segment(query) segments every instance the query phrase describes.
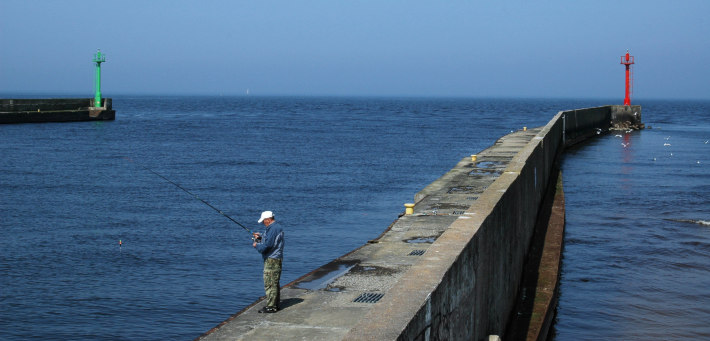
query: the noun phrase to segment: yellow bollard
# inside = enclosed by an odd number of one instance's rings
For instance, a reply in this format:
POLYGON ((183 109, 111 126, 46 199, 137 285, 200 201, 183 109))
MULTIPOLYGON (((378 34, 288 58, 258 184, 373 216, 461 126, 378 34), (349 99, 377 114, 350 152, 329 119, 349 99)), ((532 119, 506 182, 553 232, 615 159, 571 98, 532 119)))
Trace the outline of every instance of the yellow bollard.
POLYGON ((527 127, 525 125, 523 128, 523 131, 527 131, 527 127))
POLYGON ((413 214, 413 209, 415 205, 414 203, 406 203, 404 204, 405 208, 405 213, 406 215, 410 215, 413 214))
POLYGON ((471 154, 471 161, 476 161, 477 159, 477 155, 473 154, 472 156, 471 154))

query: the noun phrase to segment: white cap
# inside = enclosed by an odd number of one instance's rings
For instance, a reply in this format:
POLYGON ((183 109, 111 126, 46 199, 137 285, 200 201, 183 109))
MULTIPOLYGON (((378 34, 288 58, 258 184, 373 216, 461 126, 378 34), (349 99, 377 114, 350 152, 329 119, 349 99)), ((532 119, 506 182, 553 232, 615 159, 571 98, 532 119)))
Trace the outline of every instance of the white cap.
POLYGON ((265 211, 261 213, 261 216, 259 220, 258 219, 258 223, 262 223, 262 221, 268 218, 272 218, 274 217, 273 212, 269 211, 265 211))

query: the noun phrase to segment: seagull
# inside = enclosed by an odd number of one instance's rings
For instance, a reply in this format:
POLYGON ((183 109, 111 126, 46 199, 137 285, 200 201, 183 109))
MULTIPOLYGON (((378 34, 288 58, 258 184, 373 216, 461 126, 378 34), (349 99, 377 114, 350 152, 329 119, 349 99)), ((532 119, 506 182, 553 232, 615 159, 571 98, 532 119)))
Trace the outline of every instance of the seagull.
POLYGON ((622 143, 624 142, 621 143, 624 148, 625 148, 630 144, 628 143, 622 143))
POLYGON ((670 136, 669 136, 665 138, 665 140, 669 140, 670 136))
POLYGON ((618 134, 616 135, 614 136, 616 137, 622 137, 622 135, 618 134))
POLYGON ((656 158, 654 156, 653 161, 656 161, 656 158))
POLYGON ((708 143, 710 140, 706 140, 705 143, 705 144, 709 144, 708 143))
POLYGON ((671 144, 669 143, 664 143, 664 146, 671 146, 671 144))

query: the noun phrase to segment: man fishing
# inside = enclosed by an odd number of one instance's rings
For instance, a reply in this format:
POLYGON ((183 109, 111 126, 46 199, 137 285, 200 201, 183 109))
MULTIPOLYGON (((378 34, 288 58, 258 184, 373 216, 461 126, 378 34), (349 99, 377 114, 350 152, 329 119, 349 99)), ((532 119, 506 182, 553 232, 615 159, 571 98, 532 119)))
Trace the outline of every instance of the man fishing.
POLYGON ((258 222, 267 227, 263 237, 259 232, 253 233, 254 238, 253 247, 262 254, 264 261, 263 277, 266 296, 267 305, 258 311, 260 313, 274 313, 278 311, 280 298, 280 278, 282 267, 282 263, 284 243, 284 232, 280 226, 272 226, 276 222, 272 211, 263 211, 258 222))
MULTIPOLYGON (((284 232, 279 226, 271 227, 276 222, 272 211, 263 211, 257 223, 262 223, 267 227, 263 237, 259 232, 254 233, 249 229, 211 204, 170 179, 143 165, 137 164, 143 168, 177 187, 192 196, 230 220, 242 228, 249 233, 253 235, 253 247, 262 254, 264 261, 264 268, 263 272, 264 284, 267 300, 267 305, 257 312, 262 313, 273 313, 277 312, 280 298, 280 278, 282 267, 282 263, 284 243, 284 232)), ((124 157, 127 161, 134 162, 131 158, 124 157)), ((121 241, 119 241, 119 246, 121 245, 121 241)))

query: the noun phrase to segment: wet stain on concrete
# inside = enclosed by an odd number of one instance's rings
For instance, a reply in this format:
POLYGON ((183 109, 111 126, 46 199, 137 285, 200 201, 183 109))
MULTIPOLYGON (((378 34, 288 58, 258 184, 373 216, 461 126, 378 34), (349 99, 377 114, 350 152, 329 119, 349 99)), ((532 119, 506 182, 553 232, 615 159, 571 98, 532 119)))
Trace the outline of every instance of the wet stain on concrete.
POLYGON ((311 290, 315 290, 324 289, 337 278, 347 273, 360 262, 357 260, 350 260, 348 261, 336 261, 329 263, 315 271, 304 279, 294 284, 294 288, 297 288, 311 290))
POLYGON ((452 194, 480 194, 484 192, 486 188, 487 187, 477 186, 456 186, 450 188, 447 193, 452 194))
POLYGON ((334 292, 338 292, 345 291, 345 287, 343 286, 332 286, 328 285, 325 289, 327 291, 334 292))
POLYGON ((508 162, 498 161, 483 161, 475 163, 475 167, 481 170, 487 169, 500 168, 505 167, 507 163, 508 162))
POLYGON ((437 236, 431 236, 429 237, 419 237, 411 238, 403 240, 404 242, 409 243, 432 243, 439 237, 437 236))
POLYGON ((356 265, 351 269, 349 273, 354 275, 357 274, 365 274, 375 276, 385 276, 394 274, 400 271, 394 269, 383 267, 371 265, 361 266, 363 265, 356 265))
POLYGON ((434 205, 431 206, 439 210, 450 210, 448 209, 455 210, 464 210, 468 209, 471 205, 466 205, 447 203, 438 203, 434 205))

